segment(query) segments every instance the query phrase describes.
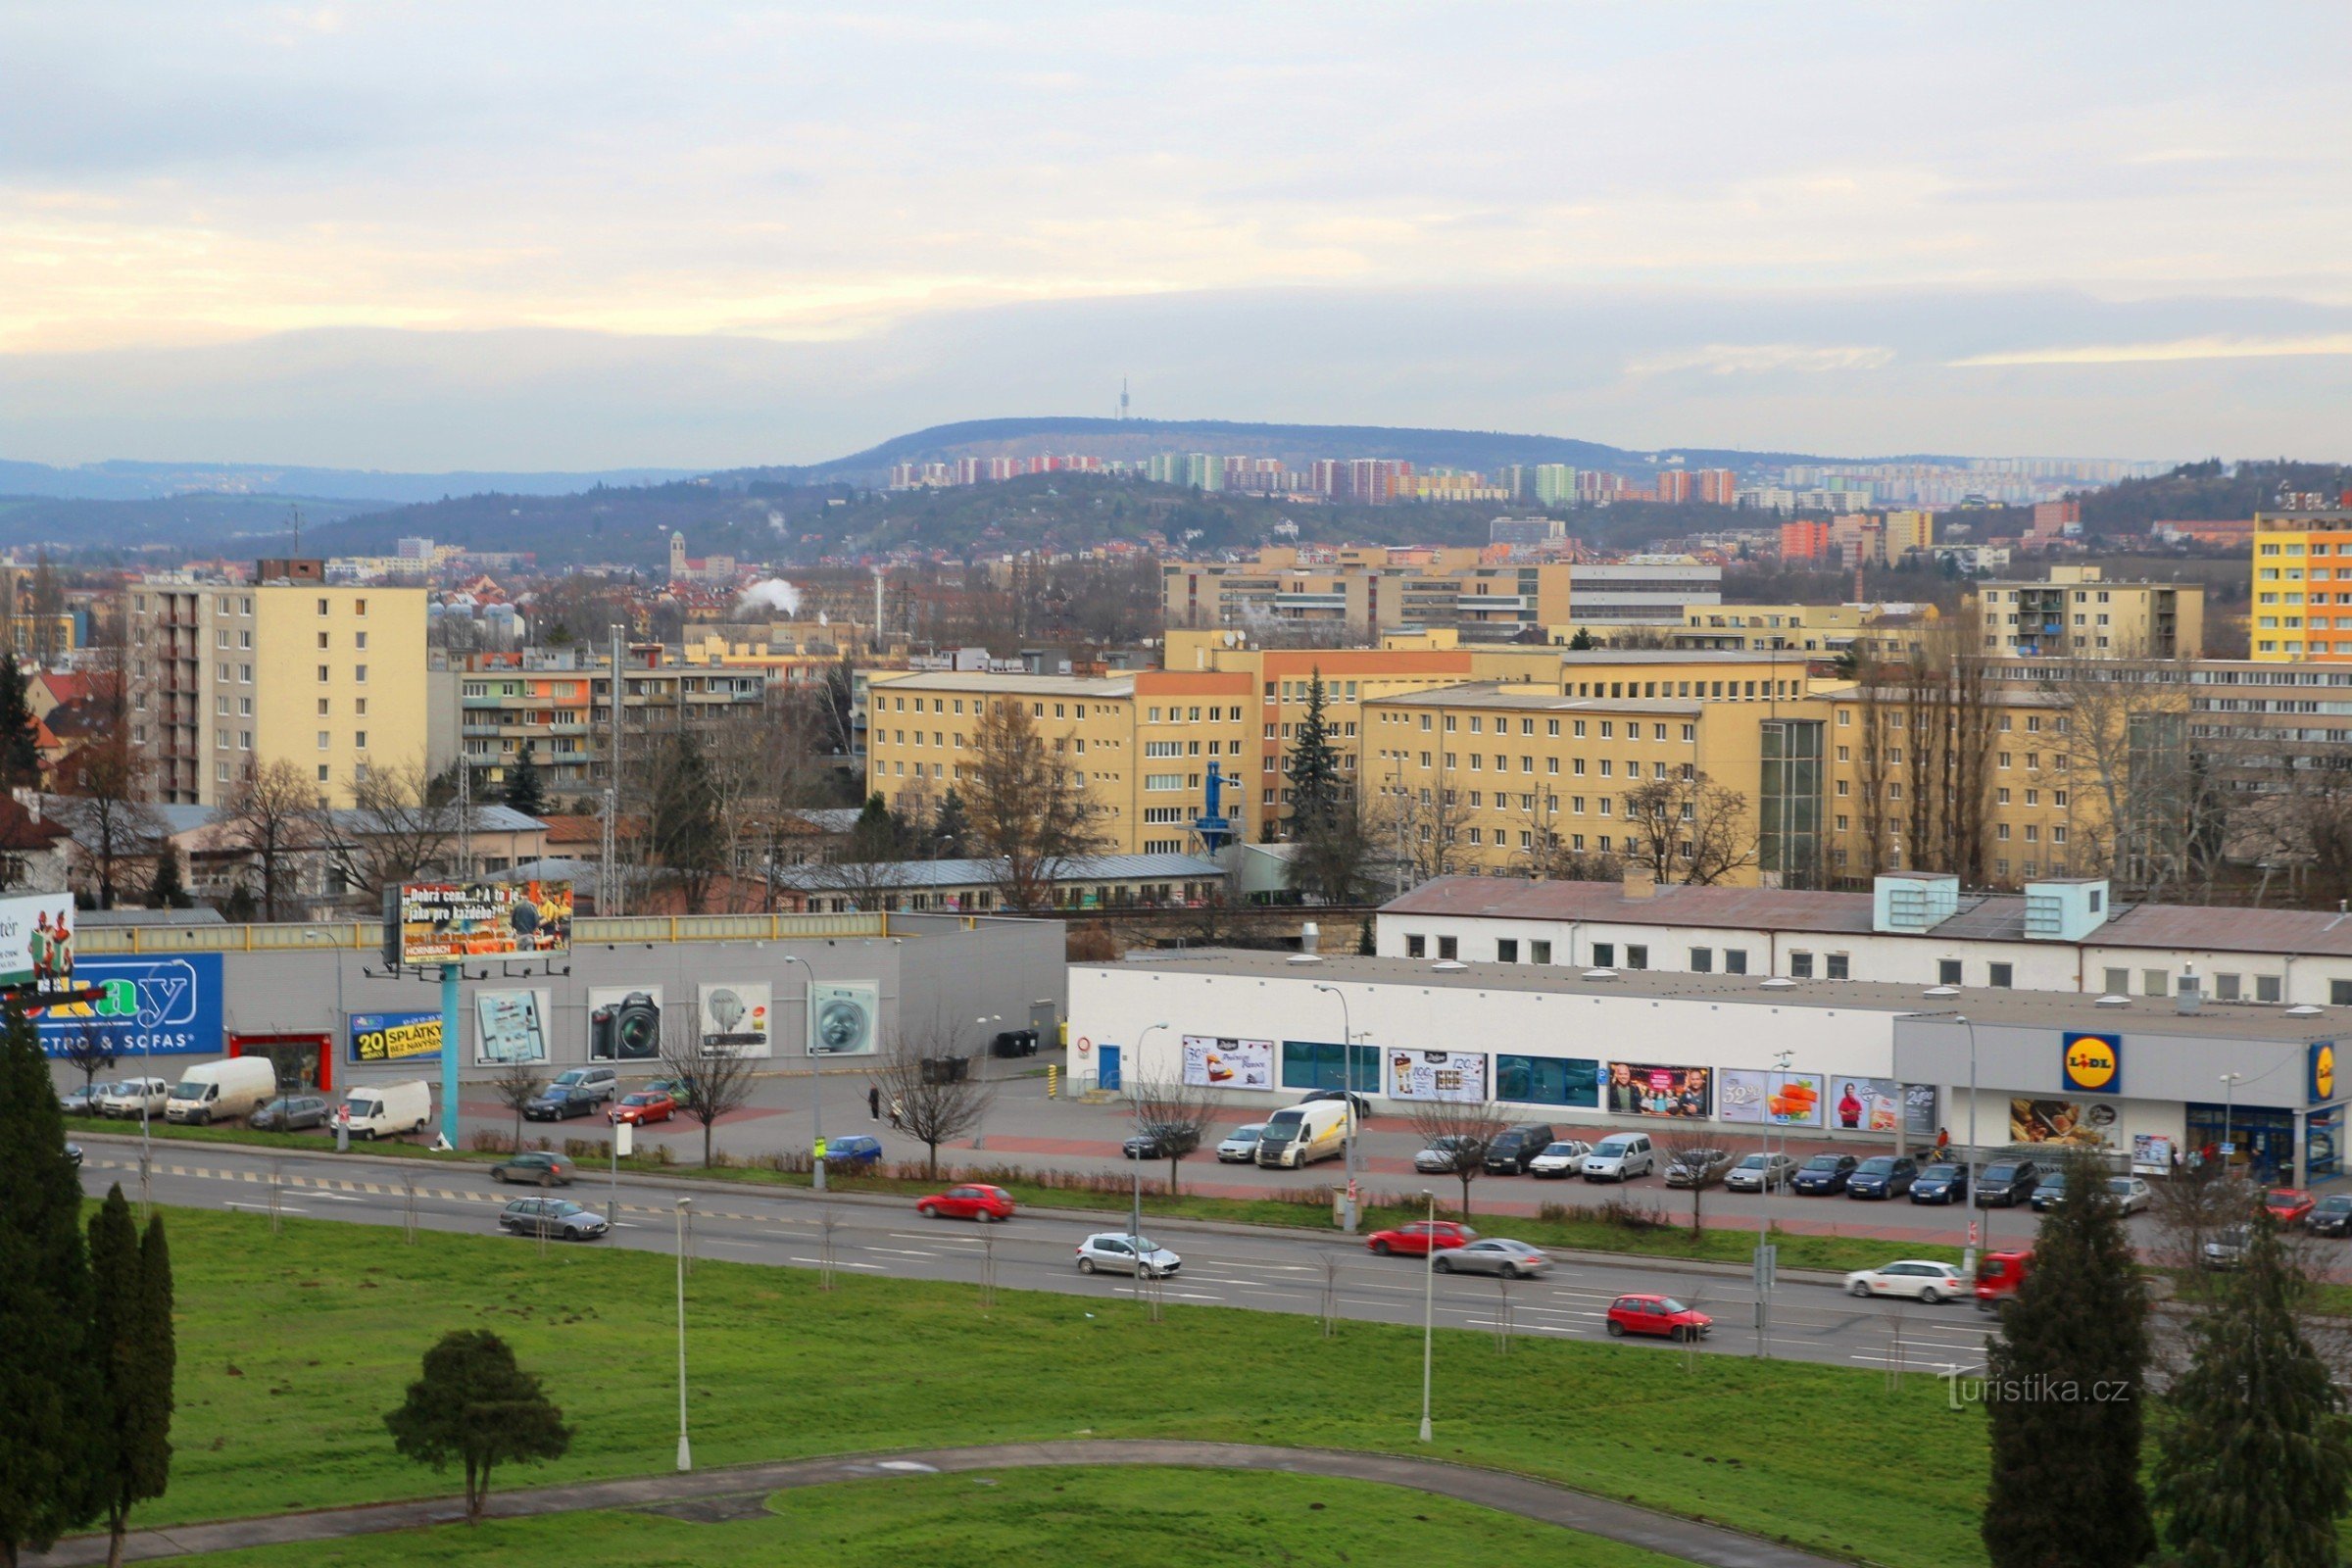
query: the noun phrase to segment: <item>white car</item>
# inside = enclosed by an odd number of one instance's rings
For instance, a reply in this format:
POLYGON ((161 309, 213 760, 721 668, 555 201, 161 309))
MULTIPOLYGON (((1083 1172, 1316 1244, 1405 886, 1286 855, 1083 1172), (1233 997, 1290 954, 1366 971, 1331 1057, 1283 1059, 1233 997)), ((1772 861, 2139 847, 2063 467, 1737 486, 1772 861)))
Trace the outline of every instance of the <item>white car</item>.
POLYGON ((1724 1177, 1724 1186, 1731 1191, 1759 1192, 1768 1188, 1784 1191, 1788 1189, 1797 1167, 1793 1157, 1785 1153, 1752 1152, 1746 1155, 1724 1177))
POLYGON ((1551 1143, 1529 1162, 1529 1173, 1540 1178, 1560 1178, 1581 1174, 1585 1158, 1591 1151, 1591 1145, 1578 1139, 1551 1143))
POLYGON ((162 1118, 165 1114, 172 1086, 169 1080, 151 1077, 127 1079, 118 1083, 98 1101, 99 1113, 105 1116, 137 1119, 143 1111, 152 1118, 162 1118))
POLYGON ((1215 1154, 1219 1162, 1254 1163, 1257 1146, 1266 1124, 1249 1124, 1237 1128, 1216 1146, 1215 1154))
POLYGON ((1872 1270, 1856 1271, 1845 1276, 1847 1294, 1856 1297, 1908 1297, 1930 1304, 1970 1295, 1967 1283, 1955 1265, 1922 1260, 1898 1260, 1872 1270))
POLYGON ((2108 1187, 2120 1212, 2127 1215, 2147 1209, 2152 1201, 2153 1190, 2147 1181, 2138 1177, 2115 1177, 2108 1180, 2108 1187))
POLYGON ((1164 1278, 1174 1275, 1182 1265, 1179 1255, 1149 1239, 1124 1233, 1107 1232, 1091 1235, 1076 1249, 1076 1266, 1083 1275, 1103 1271, 1133 1274, 1140 1273, 1147 1278, 1164 1278))

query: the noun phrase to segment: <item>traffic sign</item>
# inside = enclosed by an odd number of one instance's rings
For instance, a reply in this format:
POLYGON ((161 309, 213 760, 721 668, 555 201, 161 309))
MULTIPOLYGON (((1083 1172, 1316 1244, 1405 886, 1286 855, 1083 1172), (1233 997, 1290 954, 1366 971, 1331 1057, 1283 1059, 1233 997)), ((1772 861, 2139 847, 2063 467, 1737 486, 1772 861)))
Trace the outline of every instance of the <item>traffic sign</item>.
POLYGON ((1978 1245, 1980 1238, 1978 1221, 1972 1219, 1969 1223, 1967 1229, 1967 1237, 1968 1245, 1973 1248, 1978 1245))
POLYGON ((1083 1056, 1091 1054, 1092 1048, 1091 1039, 1081 1036, 1077 1043, 1078 1053, 1083 1056))
POLYGON ((2233 1142, 2225 1142, 2220 1145, 2220 1152, 2225 1157, 2234 1155, 2235 1146, 2233 1142))

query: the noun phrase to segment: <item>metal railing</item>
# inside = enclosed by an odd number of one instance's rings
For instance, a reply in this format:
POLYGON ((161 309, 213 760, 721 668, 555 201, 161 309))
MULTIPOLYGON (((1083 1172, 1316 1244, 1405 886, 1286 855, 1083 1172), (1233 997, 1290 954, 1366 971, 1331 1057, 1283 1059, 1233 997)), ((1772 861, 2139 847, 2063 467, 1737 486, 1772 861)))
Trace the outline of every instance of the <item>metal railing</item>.
MULTIPOLYGON (((382 923, 374 919, 345 922, 294 922, 179 926, 174 925, 84 927, 74 936, 81 954, 141 955, 204 952, 265 952, 345 950, 375 952, 382 948, 382 923)), ((743 914, 580 917, 573 922, 573 948, 619 943, 669 943, 883 937, 920 935, 917 929, 893 930, 887 913, 791 914, 743 914)))

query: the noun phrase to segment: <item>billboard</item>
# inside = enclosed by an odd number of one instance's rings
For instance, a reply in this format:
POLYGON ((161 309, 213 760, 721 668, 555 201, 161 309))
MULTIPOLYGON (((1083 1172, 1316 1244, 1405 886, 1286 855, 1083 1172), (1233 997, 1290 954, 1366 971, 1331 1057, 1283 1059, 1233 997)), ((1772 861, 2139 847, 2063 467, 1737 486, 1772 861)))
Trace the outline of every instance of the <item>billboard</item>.
POLYGON ((475 998, 477 1030, 474 1058, 477 1065, 503 1065, 548 1061, 547 1021, 551 1015, 550 992, 543 990, 477 991, 475 998))
POLYGON ((567 954, 572 920, 572 883, 529 881, 516 883, 417 883, 385 890, 385 959, 388 964, 432 964, 480 957, 522 957, 567 954))
POLYGON ((877 982, 821 983, 808 988, 809 1026, 807 1048, 809 1054, 846 1055, 874 1054, 879 1049, 879 990, 877 982))
POLYGON ((1601 1109, 1616 1113, 1704 1120, 1712 1114, 1712 1075, 1709 1068, 1610 1061, 1606 1063, 1601 1109))
POLYGON ((1726 1069, 1722 1075, 1719 1117, 1726 1122, 1756 1123, 1787 1127, 1820 1127, 1824 1115, 1822 1075, 1813 1073, 1726 1069))
POLYGON ((1487 1099, 1487 1057, 1481 1053, 1390 1050, 1384 1053, 1384 1092, 1388 1098, 1399 1100, 1481 1102, 1487 1099))
POLYGON ((1182 1038, 1182 1083, 1189 1085, 1240 1090, 1273 1090, 1275 1047, 1273 1041, 1187 1035, 1182 1038))
POLYGON ((589 988, 587 995, 589 1013, 589 1054, 592 1060, 657 1060, 662 1054, 663 990, 658 986, 589 988))
POLYGON ((2079 1102, 2052 1100, 2014 1098, 2010 1102, 2010 1142, 2022 1144, 2104 1142, 2117 1119, 2114 1105, 2100 1102, 2086 1107, 2079 1102))
POLYGON ((356 1064, 398 1064, 437 1062, 442 1052, 442 1015, 437 1011, 352 1013, 349 1019, 349 1059, 356 1064))
POLYGON ((52 992, 71 989, 74 973, 74 931, 77 918, 72 894, 61 892, 0 899, 0 988, 52 992))
POLYGON ((125 1062, 141 1054, 220 1054, 224 1044, 222 958, 219 954, 196 954, 167 957, 89 956, 78 961, 76 983, 99 993, 91 1002, 53 1002, 28 1009, 44 1051, 50 1056, 66 1055, 85 1034, 125 1062))
POLYGON ((1838 1075, 1828 1080, 1831 1126, 1843 1130, 1893 1134, 1899 1129, 1908 1135, 1933 1138, 1937 1130, 1936 1090, 1929 1085, 1901 1085, 1897 1080, 1838 1075))
POLYGON ((768 983, 704 983, 700 988, 701 1046, 705 1054, 723 1054, 741 1057, 766 1057, 772 1055, 772 992, 768 983))

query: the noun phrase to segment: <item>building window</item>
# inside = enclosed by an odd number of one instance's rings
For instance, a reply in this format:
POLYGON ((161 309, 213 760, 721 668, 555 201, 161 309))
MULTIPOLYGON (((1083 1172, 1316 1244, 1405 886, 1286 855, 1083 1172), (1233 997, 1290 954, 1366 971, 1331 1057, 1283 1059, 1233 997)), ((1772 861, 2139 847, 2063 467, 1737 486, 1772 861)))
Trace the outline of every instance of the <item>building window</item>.
POLYGON ((354 670, 354 678, 356 683, 367 684, 368 666, 365 664, 357 664, 354 670))
POLYGON ((1451 936, 1441 936, 1438 940, 1438 956, 1441 960, 1456 960, 1458 956, 1458 939, 1451 936))
POLYGON ((2262 1003, 2278 1003, 2282 996, 2282 977, 2276 975, 2258 975, 2255 979, 2255 1001, 2262 1003))
POLYGON ((1850 968, 1849 954, 1835 953, 1827 956, 1827 968, 1826 977, 1833 980, 1842 980, 1850 978, 1850 968))
POLYGON ((330 678, 329 666, 324 664, 317 665, 317 680, 320 683, 328 683, 330 678))
POLYGON ((2234 973, 2219 973, 2214 976, 2214 996, 2221 1001, 2242 1001, 2242 977, 2234 973))
POLYGON ((1809 952, 1793 951, 1788 956, 1788 970, 1791 978, 1804 979, 1812 978, 1814 974, 1814 955, 1809 952))
POLYGON ((1426 938, 1420 934, 1408 934, 1405 938, 1405 956, 1412 958, 1422 958, 1426 956, 1426 938))
POLYGON ((1713 971, 1713 951, 1707 948, 1691 948, 1690 952, 1690 970, 1695 973, 1708 973, 1713 971))
POLYGON ((1530 940, 1530 962, 1539 965, 1549 965, 1552 960, 1552 945, 1549 941, 1540 940, 1530 940))
POLYGON ((329 601, 325 598, 318 598, 316 602, 316 612, 322 616, 329 614, 329 601))
POLYGON ((1948 986, 1960 986, 1963 982, 1963 965, 1960 959, 1943 959, 1938 961, 1938 984, 1948 986))
POLYGON ((1513 939, 1498 939, 1496 943, 1496 961, 1503 963, 1517 963, 1519 943, 1513 939))
MULTIPOLYGON (((368 736, 365 730, 355 732, 354 739, 355 748, 363 750, 368 747, 368 736)), ((512 748, 512 742, 508 742, 509 747, 512 748)))
POLYGON ((1649 957, 1647 945, 1629 944, 1626 949, 1626 968, 1643 972, 1649 968, 1649 957))
POLYGON ((1748 971, 1746 950, 1724 950, 1724 973, 1745 975, 1748 971))
MULTIPOLYGON (((2128 968, 2110 968, 2104 970, 2103 981, 2104 995, 2127 996, 2131 993, 2131 977, 2128 968)), ((2348 994, 2347 1001, 2352 1003, 2352 994, 2348 994)))
POLYGON ((2143 994, 2149 997, 2161 998, 2168 994, 2168 978, 2167 971, 2162 969, 2147 969, 2142 972, 2143 994))
POLYGON ((1988 965, 1988 980, 1991 987, 1999 989, 2008 989, 2013 987, 2013 965, 2006 962, 1993 962, 1988 965))
POLYGON ((319 783, 329 783, 330 775, 329 764, 322 763, 318 765, 317 772, 317 778, 319 783))
POLYGON ((1615 959, 1615 944, 1595 942, 1592 948, 1592 962, 1595 967, 1604 968, 1614 967, 1615 959))
POLYGON ((2335 979, 2329 981, 2329 1004, 2339 1006, 2352 1005, 2352 980, 2335 979))

